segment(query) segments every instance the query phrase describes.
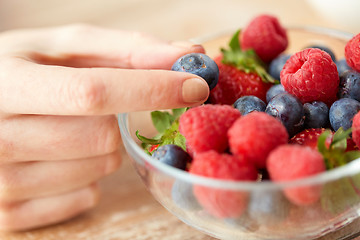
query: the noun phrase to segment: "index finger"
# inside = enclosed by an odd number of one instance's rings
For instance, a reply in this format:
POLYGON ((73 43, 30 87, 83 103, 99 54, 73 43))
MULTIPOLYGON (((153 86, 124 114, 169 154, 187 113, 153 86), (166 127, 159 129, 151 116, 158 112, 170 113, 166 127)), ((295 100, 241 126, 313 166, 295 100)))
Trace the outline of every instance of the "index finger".
POLYGON ((173 108, 198 105, 206 100, 209 94, 209 88, 204 79, 191 74, 162 70, 141 70, 106 68, 75 68, 37 64, 20 58, 14 57, 0 62, 0 110, 5 113, 24 114, 86 115, 112 114, 121 112, 173 108))

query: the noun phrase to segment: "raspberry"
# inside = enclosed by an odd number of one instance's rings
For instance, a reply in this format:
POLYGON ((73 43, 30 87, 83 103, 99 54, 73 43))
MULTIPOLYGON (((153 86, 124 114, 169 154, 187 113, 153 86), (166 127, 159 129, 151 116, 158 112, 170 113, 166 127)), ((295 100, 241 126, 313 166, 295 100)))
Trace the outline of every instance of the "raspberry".
MULTIPOLYGON (((277 148, 269 154, 267 161, 267 167, 271 180, 278 182, 298 179, 314 175, 325 171, 326 169, 322 155, 318 151, 311 148, 297 145, 284 145, 277 148)), ((284 192, 288 199, 295 204, 300 205, 309 205, 314 203, 319 200, 321 192, 320 186, 316 185, 305 186, 289 188, 285 189, 284 192)))
POLYGON ((186 140, 187 151, 192 155, 196 153, 212 150, 223 152, 228 148, 227 131, 236 119, 241 116, 240 112, 232 107, 227 105, 212 105, 208 104, 190 109, 181 116, 179 120, 179 130, 186 140))
MULTIPOLYGON (((209 152, 200 153, 195 156, 189 171, 190 173, 208 177, 226 180, 247 181, 255 181, 257 178, 257 172, 254 166, 247 161, 241 156, 234 156, 227 154, 220 154, 214 151, 207 151, 209 152)), ((247 207, 248 193, 239 191, 225 190, 197 185, 195 185, 193 190, 198 202, 211 214, 220 218, 235 218, 241 215, 247 207)))
POLYGON ((360 72, 360 33, 356 35, 353 38, 348 41, 345 47, 345 58, 348 65, 352 68, 360 72))
POLYGON ((232 127, 228 131, 229 143, 231 152, 236 155, 242 155, 251 162, 258 168, 264 168, 266 165, 266 159, 269 153, 276 147, 282 144, 286 144, 288 141, 288 134, 286 128, 275 118, 263 112, 252 112, 235 121, 232 127))
POLYGON ((227 104, 231 105, 240 97, 249 95, 253 95, 259 98, 265 102, 266 100, 266 91, 273 85, 270 83, 266 83, 255 73, 247 73, 233 66, 222 63, 222 58, 218 56, 215 60, 219 68, 219 72, 220 72, 217 86, 210 92, 210 96, 209 101, 215 104, 227 104))
POLYGON ((313 48, 307 48, 291 56, 284 66, 284 67, 280 74, 281 82, 286 91, 298 97, 303 103, 317 101, 321 101, 329 105, 336 100, 339 84, 339 77, 336 65, 332 60, 329 54, 319 49, 313 48))
POLYGON ((286 31, 281 25, 276 17, 268 15, 260 15, 252 20, 244 29, 241 35, 241 39, 242 49, 247 49, 252 48, 263 61, 268 62, 275 58, 282 52, 286 49, 288 45, 288 41, 286 31))
POLYGON ((358 148, 360 148, 360 112, 359 112, 354 116, 352 126, 352 138, 358 148))

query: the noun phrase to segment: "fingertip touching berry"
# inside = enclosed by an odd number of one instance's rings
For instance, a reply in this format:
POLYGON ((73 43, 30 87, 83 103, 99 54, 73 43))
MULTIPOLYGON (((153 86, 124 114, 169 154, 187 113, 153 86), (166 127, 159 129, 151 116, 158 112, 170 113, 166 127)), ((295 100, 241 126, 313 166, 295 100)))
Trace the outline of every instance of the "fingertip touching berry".
POLYGON ((215 61, 208 56, 204 54, 200 53, 191 53, 185 55, 181 57, 173 64, 172 69, 173 71, 186 72, 202 77, 208 84, 210 89, 213 89, 216 85, 218 81, 219 73, 219 69, 215 61))

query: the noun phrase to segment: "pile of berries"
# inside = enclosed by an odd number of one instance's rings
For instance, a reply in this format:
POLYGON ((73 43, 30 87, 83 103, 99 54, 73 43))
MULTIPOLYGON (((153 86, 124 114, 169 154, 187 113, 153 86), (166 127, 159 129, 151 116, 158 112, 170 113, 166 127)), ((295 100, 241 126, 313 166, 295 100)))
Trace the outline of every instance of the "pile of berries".
MULTIPOLYGON (((360 133, 360 33, 349 40, 344 50, 345 58, 337 60, 331 49, 326 46, 310 46, 293 54, 284 53, 288 45, 287 31, 274 16, 260 15, 254 19, 241 31, 236 32, 230 41, 228 49, 223 49, 218 57, 211 59, 202 54, 189 54, 179 59, 174 65, 172 69, 176 71, 186 71, 203 77, 208 83, 211 90, 209 98, 204 105, 184 110, 180 113, 157 112, 153 114, 168 119, 166 128, 162 125, 160 135, 150 140, 138 134, 139 139, 144 142, 144 147, 149 154, 165 163, 194 174, 212 178, 236 181, 271 181, 278 182, 298 179, 318 174, 345 164, 359 157, 360 133)), ((194 196, 201 206, 214 216, 221 218, 232 218, 240 216, 247 209, 247 194, 240 192, 228 192, 201 186, 194 186, 193 191, 194 196)), ((290 203, 301 206, 314 204, 321 198, 321 188, 312 186, 284 190, 284 195, 290 203)))

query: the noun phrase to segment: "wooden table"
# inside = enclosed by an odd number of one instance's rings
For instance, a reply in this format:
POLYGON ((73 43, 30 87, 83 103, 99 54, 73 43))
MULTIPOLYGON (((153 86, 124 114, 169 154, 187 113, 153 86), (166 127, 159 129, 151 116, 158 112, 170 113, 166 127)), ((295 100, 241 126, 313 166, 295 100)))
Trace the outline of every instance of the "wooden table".
MULTIPOLYGON (((285 25, 314 25, 341 29, 341 26, 322 18, 306 5, 305 1, 269 0, 216 0, 212 1, 200 0, 185 0, 181 1, 159 0, 148 1, 144 0, 52 0, 36 0, 32 1, 14 0, 1 0, 0 5, 0 31, 13 28, 50 26, 78 22, 83 22, 128 30, 145 31, 165 39, 174 40, 182 40, 210 34, 229 29, 235 29, 245 24, 255 15, 266 12, 276 15, 285 25)), ((0 240, 78 240, 82 239, 91 240, 126 240, 130 239, 139 240, 157 239, 172 240, 207 240, 214 239, 186 225, 170 214, 154 200, 143 184, 133 168, 127 155, 124 150, 122 167, 115 173, 101 181, 101 186, 103 193, 99 206, 87 213, 63 223, 35 230, 16 233, 0 233, 0 240)), ((348 229, 354 229, 359 226, 360 220, 350 225, 348 229)), ((322 239, 337 239, 336 234, 322 239)), ((348 31, 357 31, 353 29, 344 29, 348 31)))

